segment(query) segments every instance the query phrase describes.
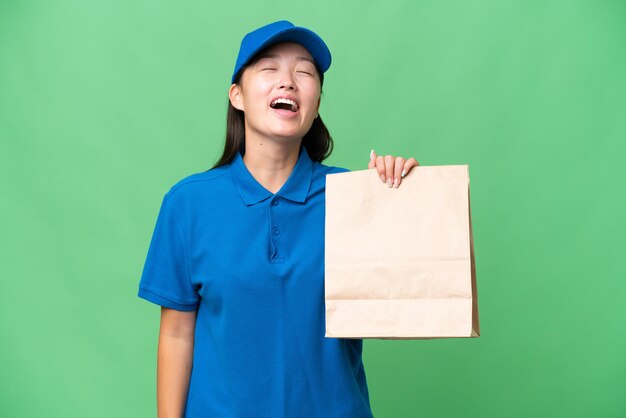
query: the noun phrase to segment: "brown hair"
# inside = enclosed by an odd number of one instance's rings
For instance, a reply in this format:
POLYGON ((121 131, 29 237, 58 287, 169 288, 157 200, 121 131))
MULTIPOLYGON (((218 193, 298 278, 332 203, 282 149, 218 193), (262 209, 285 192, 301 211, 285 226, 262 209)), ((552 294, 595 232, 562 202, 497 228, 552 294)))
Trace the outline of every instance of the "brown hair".
MULTIPOLYGON (((233 107, 228 99, 227 111, 226 135, 223 152, 220 158, 211 169, 216 168, 229 163, 233 160, 237 152, 245 153, 245 119, 244 112, 233 107)), ((302 139, 302 144, 306 149, 311 160, 321 162, 332 154, 333 146, 333 141, 331 136, 320 115, 314 119, 311 127, 302 139)), ((262 50, 255 55, 246 66, 241 69, 236 76, 234 83, 241 85, 241 77, 245 68, 250 65, 253 65, 264 50, 262 50)), ((321 81, 321 86, 323 86, 324 77, 317 64, 316 69, 321 81)), ((319 94, 323 94, 322 89, 319 94)))

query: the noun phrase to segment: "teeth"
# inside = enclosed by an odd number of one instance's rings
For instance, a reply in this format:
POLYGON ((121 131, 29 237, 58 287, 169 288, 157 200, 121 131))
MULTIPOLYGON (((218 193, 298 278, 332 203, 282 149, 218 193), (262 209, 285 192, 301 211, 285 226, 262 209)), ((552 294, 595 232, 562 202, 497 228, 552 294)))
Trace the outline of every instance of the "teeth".
POLYGON ((292 100, 285 98, 278 98, 271 103, 271 106, 274 107, 277 103, 281 103, 290 104, 292 107, 292 111, 297 111, 298 107, 296 103, 292 100))

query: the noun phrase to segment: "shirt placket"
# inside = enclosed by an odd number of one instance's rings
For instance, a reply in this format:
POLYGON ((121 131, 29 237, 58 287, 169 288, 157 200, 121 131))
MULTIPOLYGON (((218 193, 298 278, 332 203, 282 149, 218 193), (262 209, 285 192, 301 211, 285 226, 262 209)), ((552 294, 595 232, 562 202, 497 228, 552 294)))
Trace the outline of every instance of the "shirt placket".
POLYGON ((283 200, 280 196, 275 196, 269 200, 268 208, 269 220, 269 231, 270 253, 270 263, 284 263, 285 258, 281 251, 281 237, 283 224, 281 226, 279 212, 281 204, 285 204, 283 200))

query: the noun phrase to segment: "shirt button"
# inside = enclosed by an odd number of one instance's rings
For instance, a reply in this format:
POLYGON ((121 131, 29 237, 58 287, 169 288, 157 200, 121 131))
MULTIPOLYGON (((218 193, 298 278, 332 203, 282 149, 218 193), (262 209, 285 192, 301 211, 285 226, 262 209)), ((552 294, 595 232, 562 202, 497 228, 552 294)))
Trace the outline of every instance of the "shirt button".
POLYGON ((279 202, 280 198, 278 197, 277 197, 273 199, 272 204, 273 205, 275 206, 279 204, 279 202))
POLYGON ((277 227, 273 227, 272 232, 275 235, 279 235, 279 228, 277 227))

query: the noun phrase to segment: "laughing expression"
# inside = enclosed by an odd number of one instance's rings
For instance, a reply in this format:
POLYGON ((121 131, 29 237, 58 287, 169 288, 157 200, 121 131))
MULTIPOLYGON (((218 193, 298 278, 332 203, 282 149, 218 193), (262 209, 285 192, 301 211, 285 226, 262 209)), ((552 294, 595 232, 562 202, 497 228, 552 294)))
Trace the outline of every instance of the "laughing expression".
POLYGON ((312 56, 305 48, 296 43, 287 42, 273 45, 259 54, 256 60, 245 68, 240 79, 241 85, 233 84, 229 92, 230 101, 234 107, 245 112, 245 121, 246 137, 268 138, 278 140, 300 139, 307 133, 318 114, 321 88, 320 81, 312 56))

